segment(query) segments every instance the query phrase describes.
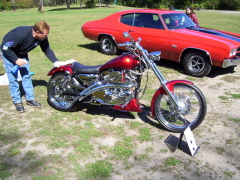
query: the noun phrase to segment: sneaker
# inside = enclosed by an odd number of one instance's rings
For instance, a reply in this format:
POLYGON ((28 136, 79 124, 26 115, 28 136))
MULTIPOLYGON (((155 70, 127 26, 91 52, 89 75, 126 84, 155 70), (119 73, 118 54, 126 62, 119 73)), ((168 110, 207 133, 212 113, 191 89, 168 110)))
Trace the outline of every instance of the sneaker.
POLYGON ((22 102, 18 103, 14 103, 15 107, 16 105, 16 110, 19 112, 24 112, 25 110, 24 111, 24 107, 22 103, 22 102))
POLYGON ((34 100, 29 100, 31 101, 26 101, 27 106, 28 105, 32 105, 31 106, 40 108, 41 106, 41 104, 34 100))

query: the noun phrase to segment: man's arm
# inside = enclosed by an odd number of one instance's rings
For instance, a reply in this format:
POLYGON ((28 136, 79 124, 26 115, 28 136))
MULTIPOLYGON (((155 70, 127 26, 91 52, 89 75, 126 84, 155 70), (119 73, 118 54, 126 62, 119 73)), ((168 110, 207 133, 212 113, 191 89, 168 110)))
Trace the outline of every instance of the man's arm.
POLYGON ((58 60, 55 54, 52 50, 49 45, 48 39, 44 39, 46 40, 40 42, 40 46, 43 52, 45 53, 46 57, 54 63, 54 62, 58 61, 58 60))

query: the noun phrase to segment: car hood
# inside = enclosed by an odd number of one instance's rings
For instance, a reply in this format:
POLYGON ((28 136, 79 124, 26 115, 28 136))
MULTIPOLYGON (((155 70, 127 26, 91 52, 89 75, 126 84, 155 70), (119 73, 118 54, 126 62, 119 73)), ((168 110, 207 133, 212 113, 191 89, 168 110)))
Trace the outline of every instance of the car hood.
POLYGON ((187 30, 191 30, 197 33, 198 32, 200 32, 206 34, 208 36, 209 34, 209 38, 211 35, 211 38, 214 38, 214 35, 216 38, 216 36, 227 39, 238 42, 240 43, 240 35, 238 34, 222 31, 215 30, 206 28, 198 27, 190 27, 192 28, 188 28, 187 30))

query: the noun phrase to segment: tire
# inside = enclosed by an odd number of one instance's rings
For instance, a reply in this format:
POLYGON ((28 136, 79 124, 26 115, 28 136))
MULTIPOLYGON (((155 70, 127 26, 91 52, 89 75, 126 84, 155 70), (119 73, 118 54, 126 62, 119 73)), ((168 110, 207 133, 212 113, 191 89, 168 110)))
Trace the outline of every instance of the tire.
POLYGON ((199 77, 203 77, 207 75, 211 70, 211 65, 209 59, 209 58, 205 53, 198 51, 194 51, 187 53, 184 57, 183 61, 183 65, 186 72, 191 76, 199 77))
POLYGON ((157 97, 154 105, 155 115, 157 119, 161 126, 168 130, 168 131, 180 133, 184 131, 187 127, 187 122, 192 130, 198 127, 202 122, 206 114, 207 107, 205 98, 201 91, 195 86, 193 85, 179 83, 174 85, 174 89, 173 93, 177 98, 181 109, 179 113, 173 104, 170 100, 168 95, 166 94, 159 94, 157 97))
POLYGON ((116 44, 110 36, 103 36, 103 38, 101 38, 100 47, 102 53, 108 55, 115 55, 117 52, 117 48, 116 44))
MULTIPOLYGON (((73 100, 78 96, 74 96, 63 94, 66 93, 70 93, 77 94, 81 91, 80 90, 75 88, 71 88, 70 86, 66 85, 63 87, 61 87, 62 83, 65 79, 67 76, 64 72, 60 72, 53 75, 50 79, 48 83, 47 90, 48 96, 47 100, 49 105, 54 108, 60 111, 71 112, 79 110, 82 106, 82 102, 76 101, 73 100)), ((74 84, 78 84, 74 81, 72 79, 70 83, 74 84)))

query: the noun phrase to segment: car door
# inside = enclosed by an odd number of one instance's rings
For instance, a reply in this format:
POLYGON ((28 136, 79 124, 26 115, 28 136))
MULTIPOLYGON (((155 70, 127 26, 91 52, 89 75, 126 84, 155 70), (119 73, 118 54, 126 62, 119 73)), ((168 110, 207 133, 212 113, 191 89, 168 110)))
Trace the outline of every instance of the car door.
POLYGON ((167 27, 169 35, 169 53, 168 60, 176 61, 180 61, 180 58, 181 54, 185 48, 189 47, 193 47, 194 45, 195 44, 191 43, 192 39, 194 36, 191 37, 187 32, 186 34, 186 27, 188 27, 194 25, 190 22, 188 21, 190 20, 186 15, 185 13, 168 13, 170 14, 165 14, 161 15, 161 17, 167 27))
POLYGON ((166 30, 162 23, 162 22, 157 14, 143 13, 131 13, 133 14, 128 14, 122 15, 120 22, 121 22, 130 26, 132 28, 128 29, 133 31, 131 34, 134 39, 135 40, 136 40, 140 37, 142 39, 141 44, 144 48, 148 50, 148 52, 159 51, 161 51, 161 57, 167 59, 168 59, 169 43, 169 39, 168 30, 166 30))

